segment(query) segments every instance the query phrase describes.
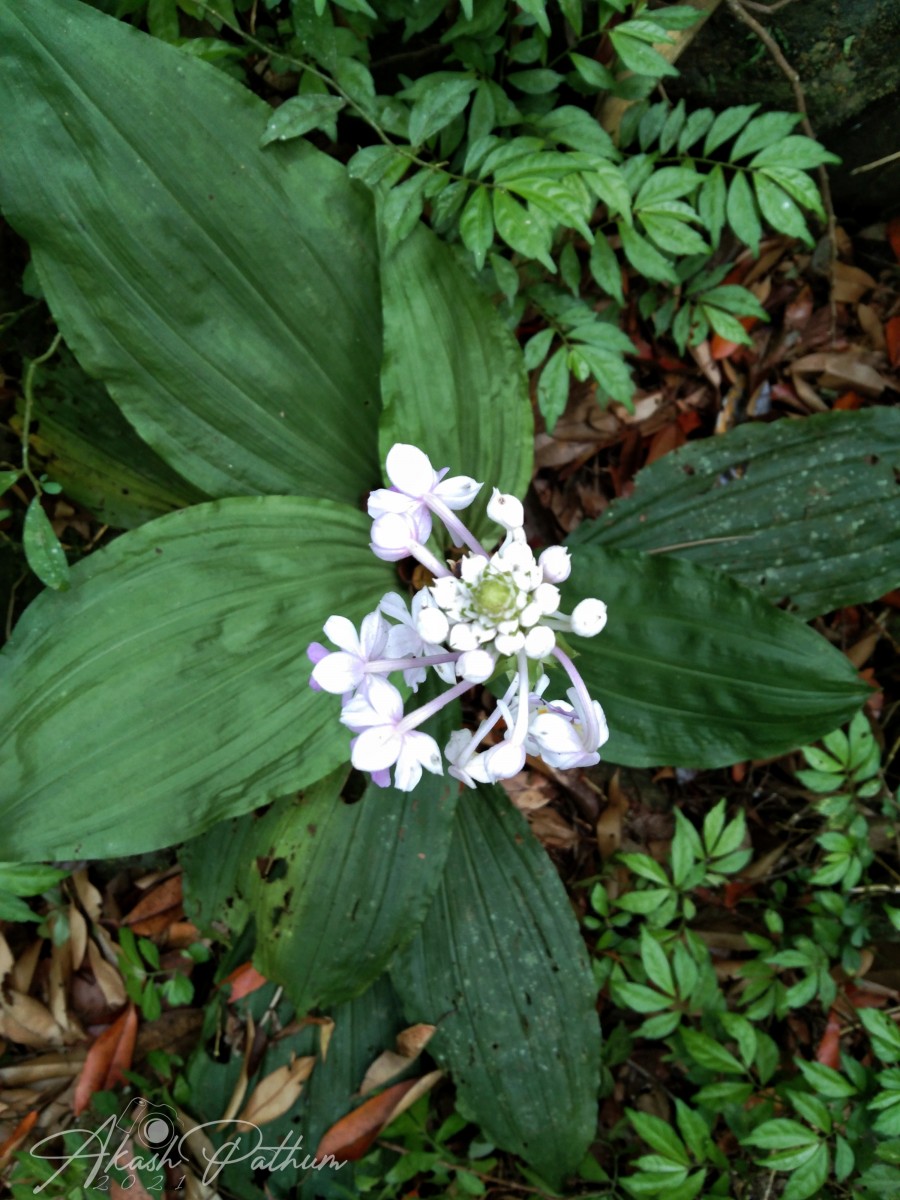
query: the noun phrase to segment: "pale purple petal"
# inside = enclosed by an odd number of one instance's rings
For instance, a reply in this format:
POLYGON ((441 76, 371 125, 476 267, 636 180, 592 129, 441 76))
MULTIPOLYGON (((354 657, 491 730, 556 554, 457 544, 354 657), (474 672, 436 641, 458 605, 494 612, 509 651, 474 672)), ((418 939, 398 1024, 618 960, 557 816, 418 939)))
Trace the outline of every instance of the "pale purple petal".
POLYGON ((342 650, 359 655, 360 643, 355 627, 348 618, 338 615, 331 615, 325 623, 324 632, 329 639, 342 650))
POLYGON ((315 665, 311 677, 312 681, 322 690, 332 694, 343 695, 357 688, 363 679, 364 673, 362 662, 358 656, 342 651, 328 654, 315 665))
POLYGON ((411 497, 422 497, 433 489, 437 482, 436 474, 428 457, 423 451, 409 444, 398 443, 391 448, 386 459, 386 473, 392 484, 400 491, 411 497))

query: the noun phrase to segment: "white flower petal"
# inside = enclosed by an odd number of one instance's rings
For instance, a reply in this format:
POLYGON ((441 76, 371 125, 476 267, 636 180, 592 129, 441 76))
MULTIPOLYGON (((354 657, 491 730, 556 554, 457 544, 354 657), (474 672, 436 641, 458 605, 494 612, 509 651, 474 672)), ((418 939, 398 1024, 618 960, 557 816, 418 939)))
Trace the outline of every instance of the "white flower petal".
POLYGON ((469 476, 456 476, 451 478, 445 479, 432 489, 432 493, 448 508, 455 511, 465 508, 474 500, 483 485, 469 476))
POLYGON ((460 678, 474 684, 482 683, 489 679, 495 669, 495 658, 487 651, 480 649, 468 651, 462 654, 456 664, 456 671, 460 678))
POLYGON ((340 651, 328 655, 320 660, 313 669, 312 678, 321 689, 332 694, 343 695, 356 689, 362 681, 364 676, 363 664, 360 657, 340 651))
POLYGON ((566 580, 571 572, 571 564, 569 551, 565 547, 557 545, 548 547, 540 554, 538 562, 542 570, 544 580, 552 584, 560 583, 566 580))
POLYGON ((435 644, 442 643, 448 635, 450 626, 446 615, 441 609, 434 607, 423 607, 419 612, 416 622, 416 629, 423 641, 435 644))
POLYGON ((392 484, 406 495, 419 498, 434 490, 437 481, 436 474, 428 457, 423 451, 412 445, 399 443, 394 445, 388 453, 386 460, 386 473, 392 484))
POLYGON ((554 631, 545 626, 538 626, 531 629, 525 638, 524 650, 530 659, 542 659, 548 656, 554 648, 556 643, 554 631))
POLYGON ((525 750, 523 745, 506 740, 486 751, 484 758, 484 767, 489 778, 495 781, 501 779, 511 778, 520 772, 525 766, 525 750))
POLYGON ((360 642, 355 627, 348 618, 338 615, 331 615, 323 626, 326 637, 341 649, 350 653, 358 654, 360 650, 360 642))
POLYGON ((371 772, 385 769, 395 764, 403 747, 403 736, 391 725, 378 725, 364 730, 353 743, 351 757, 352 765, 359 770, 371 772))

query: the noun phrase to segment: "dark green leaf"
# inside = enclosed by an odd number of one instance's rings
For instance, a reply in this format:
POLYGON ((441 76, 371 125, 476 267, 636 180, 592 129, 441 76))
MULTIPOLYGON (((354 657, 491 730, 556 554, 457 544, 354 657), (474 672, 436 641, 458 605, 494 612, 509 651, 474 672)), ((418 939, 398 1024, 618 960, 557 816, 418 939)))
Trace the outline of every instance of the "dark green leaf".
POLYGON ((494 220, 498 234, 511 248, 529 258, 535 259, 555 274, 556 268, 550 254, 552 239, 552 226, 532 210, 527 209, 502 188, 497 188, 493 195, 494 220))
POLYGON ((703 178, 691 167, 664 167, 655 171, 641 187, 634 201, 635 210, 654 207, 660 202, 678 199, 696 190, 703 178))
POLYGON ((396 441, 414 443, 430 454, 437 469, 450 465, 451 472, 469 475, 488 484, 464 519, 473 530, 496 533, 496 526, 483 515, 493 486, 521 496, 529 484, 532 464, 532 417, 521 350, 488 298, 464 271, 451 250, 422 225, 412 236, 383 261, 385 352, 382 380, 384 411, 380 442, 384 455, 396 441), (473 398, 477 398, 478 420, 471 420, 473 398))
POLYGON ((620 264, 608 241, 602 234, 598 233, 595 237, 590 254, 589 265, 592 276, 597 284, 620 305, 625 305, 620 264))
POLYGON ((288 99, 278 108, 270 118, 261 139, 260 144, 264 146, 276 141, 284 141, 301 136, 314 129, 333 127, 335 115, 344 108, 346 103, 342 98, 323 94, 303 94, 288 99))
MULTIPOLYGON (((622 62, 627 68, 639 74, 657 78, 678 75, 677 69, 643 39, 633 36, 621 26, 609 31, 609 36, 614 48, 622 62)), ((629 22, 633 26, 636 22, 629 22)))
POLYGON ((570 383, 566 348, 560 347, 543 368, 538 385, 538 404, 545 421, 548 432, 552 433, 556 423, 565 410, 568 400, 570 383))
POLYGON ((763 167, 780 167, 784 166, 797 170, 808 170, 824 164, 835 164, 841 162, 838 157, 828 151, 816 141, 807 137, 796 135, 786 137, 772 145, 765 147, 758 152, 749 164, 751 168, 756 169, 763 167))
POLYGON ((23 530, 23 547, 29 567, 50 588, 60 591, 69 588, 70 570, 65 553, 38 496, 34 496, 26 511, 23 530))
POLYGON ((696 141, 709 131, 715 116, 712 109, 703 108, 691 112, 687 117, 678 139, 678 154, 685 154, 696 141))
POLYGON ((594 59, 571 51, 569 57, 578 74, 588 86, 596 90, 608 90, 614 85, 614 77, 609 70, 594 59))
POLYGON ((754 253, 758 254, 762 230, 755 201, 745 174, 737 173, 734 177, 729 188, 726 209, 728 222, 734 232, 754 253))
POLYGON ((0 862, 0 890, 8 892, 16 896, 38 896, 68 875, 70 871, 37 864, 0 862))
POLYGON ((381 225, 384 232, 385 251, 388 253, 407 239, 416 227, 424 207, 424 191, 430 180, 430 173, 425 170, 421 170, 401 183, 393 187, 384 199, 381 208, 381 225))
POLYGON ((478 82, 474 77, 445 79, 429 86, 414 103, 409 120, 409 139, 413 146, 417 147, 448 125, 467 105, 471 94, 478 82))
POLYGON ((476 1119, 493 1142, 520 1155, 553 1184, 577 1167, 595 1133, 599 1046, 594 984, 581 936, 557 873, 519 815, 499 788, 481 789, 460 796, 454 835, 440 887, 418 936, 398 958, 390 973, 410 1020, 437 1023, 428 1051, 453 1075, 460 1109, 476 1119))
POLYGON ((494 241, 494 228, 490 197, 486 187, 476 185, 460 216, 459 223, 460 235, 464 245, 472 252, 478 269, 482 269, 486 255, 494 241))
POLYGON ((648 278, 677 284, 678 279, 671 262, 635 231, 620 221, 617 225, 625 255, 638 272, 648 278))
POLYGON ((754 174, 754 185, 761 213, 766 221, 777 231, 802 240, 810 246, 814 244, 803 215, 794 201, 787 193, 764 174, 754 174))
POLYGON ((48 474, 65 488, 66 494, 93 512, 100 520, 116 528, 130 528, 182 506, 203 501, 206 497, 179 476, 137 436, 103 386, 90 378, 69 358, 57 364, 41 368, 37 377, 32 415, 40 433, 32 433, 32 444, 45 461, 48 474))
POLYGON ((253 963, 265 977, 282 984, 300 1015, 315 1007, 328 1008, 361 993, 385 968, 399 947, 412 940, 439 883, 452 832, 458 784, 449 778, 427 775, 411 794, 369 785, 361 799, 350 805, 341 800, 344 770, 312 787, 297 798, 279 802, 256 825, 255 837, 244 865, 243 891, 256 918, 257 948, 253 963))
POLYGON ((272 111, 234 79, 120 22, 72 0, 27 0, 0 8, 0 44, 15 66, 0 73, 0 107, 17 136, 6 143, 0 191, 9 222, 30 241, 41 285, 73 351, 91 375, 106 381, 117 404, 144 439, 183 476, 210 495, 297 491, 353 502, 377 479, 376 438, 380 333, 376 247, 369 198, 348 182, 345 169, 301 140, 261 150, 258 137, 272 111))
POLYGON ((755 117, 745 126, 732 147, 728 160, 734 162, 785 138, 795 127, 801 118, 799 113, 775 112, 768 112, 755 117))
POLYGON ((733 431, 727 436, 690 445, 668 455, 639 475, 634 496, 615 502, 595 525, 586 521, 571 539, 573 546, 587 542, 627 548, 671 552, 690 561, 720 568, 777 602, 789 597, 803 616, 813 616, 841 606, 872 600, 900 584, 900 557, 893 531, 900 523, 900 494, 894 472, 900 468, 900 413, 889 409, 873 409, 854 413, 819 414, 802 422, 780 421, 770 425, 752 424, 733 431))
POLYGON ((716 166, 708 175, 699 193, 697 204, 700 217, 704 226, 708 230, 713 247, 717 249, 722 229, 726 221, 726 187, 724 173, 721 166, 716 166))
POLYGON ((556 71, 544 68, 538 68, 530 70, 511 72, 507 77, 507 82, 514 87, 523 92, 530 95, 544 95, 555 91, 563 81, 565 77, 556 71))
POLYGON ((578 665, 592 695, 604 706, 612 735, 602 754, 611 761, 638 766, 669 764, 702 767, 773 755, 811 740, 848 719, 868 693, 846 658, 812 630, 726 576, 676 559, 590 547, 573 537, 573 573, 564 597, 567 610, 582 597, 597 596, 609 605, 609 623, 602 633, 592 640, 577 639, 578 665))
POLYGON ((718 115, 712 125, 705 139, 703 150, 704 157, 708 157, 712 152, 743 128, 758 108, 759 104, 752 104, 728 108, 718 115))
POLYGON ((27 610, 2 656, 0 782, 1 856, 8 859, 66 859, 139 853, 193 836, 214 823, 316 780, 348 757, 349 738, 339 723, 337 699, 309 690, 305 646, 322 638, 322 622, 335 611, 357 619, 391 589, 392 571, 368 552, 369 523, 363 514, 331 502, 282 497, 245 497, 197 506, 146 524, 77 564, 69 593, 44 592, 27 610))

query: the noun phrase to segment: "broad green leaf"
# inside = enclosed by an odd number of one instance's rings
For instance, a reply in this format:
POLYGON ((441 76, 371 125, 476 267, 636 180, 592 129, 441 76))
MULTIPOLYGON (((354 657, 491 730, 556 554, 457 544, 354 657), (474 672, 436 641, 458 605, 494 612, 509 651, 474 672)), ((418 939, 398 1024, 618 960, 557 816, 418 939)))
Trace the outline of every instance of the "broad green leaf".
POLYGON ((608 241, 602 234, 597 234, 591 248, 589 262, 590 271, 596 283, 621 306, 625 304, 622 282, 621 266, 608 241))
MULTIPOLYGON (((677 75, 679 71, 653 48, 645 39, 634 36, 620 25, 608 33, 614 48, 622 62, 627 68, 639 74, 658 78, 677 75)), ((633 27, 637 22, 628 22, 629 27, 633 27)))
POLYGON ((505 241, 510 248, 528 258, 536 259, 550 271, 555 274, 556 267, 550 254, 553 226, 532 209, 528 209, 502 188, 498 187, 493 194, 493 204, 494 220, 498 235, 505 241))
POLYGON ((506 80, 510 85, 529 95, 545 95, 555 91, 563 81, 565 77, 556 71, 544 68, 513 72, 507 75, 506 80))
POLYGON ((743 128, 758 108, 758 104, 737 106, 726 109, 716 117, 705 139, 703 150, 703 154, 706 158, 717 148, 743 128))
POLYGON ((414 147, 419 146, 449 124, 451 120, 464 110, 471 94, 478 82, 475 77, 446 79, 436 83, 426 89, 414 103, 409 120, 409 140, 414 147))
POLYGON ((286 100, 269 119, 260 142, 263 146, 278 141, 284 141, 299 137, 314 129, 334 127, 334 118, 346 105, 342 98, 329 95, 312 93, 298 95, 286 100))
POLYGON ((641 213, 641 221, 647 234, 659 248, 670 253, 681 255, 709 254, 709 246, 700 234, 683 220, 677 217, 648 211, 641 213))
POLYGON ((409 237, 418 224, 424 207, 425 191, 432 177, 428 171, 421 170, 391 189, 383 201, 381 212, 381 225, 384 231, 384 254, 388 254, 409 237))
POLYGON ((40 496, 35 495, 29 503, 24 520, 22 544, 29 566, 45 585, 59 591, 66 590, 70 584, 70 569, 65 552, 42 505, 40 496))
POLYGON ((640 1138, 664 1158, 684 1166, 690 1166, 690 1159, 683 1143, 671 1125, 654 1115, 626 1108, 626 1115, 640 1138))
POLYGON ((733 144, 728 160, 734 162, 786 138, 796 126, 801 118, 799 113, 777 112, 767 112, 755 117, 745 126, 733 144))
POLYGON ((301 140, 261 149, 258 141, 272 110, 227 75, 74 0, 24 0, 0 6, 0 106, 17 136, 6 139, 0 175, 0 199, 10 223, 31 242, 39 279, 68 344, 90 374, 102 380, 137 431, 174 469, 210 495, 294 491, 356 503, 359 493, 377 482, 376 433, 381 342, 376 247, 369 196, 350 185, 343 167, 301 140))
POLYGON ((586 189, 579 186, 579 181, 559 180, 538 176, 504 179, 504 187, 528 201, 532 209, 537 208, 543 211, 551 224, 556 223, 576 229, 588 240, 594 238, 588 224, 588 218, 594 206, 586 189))
POLYGON ((102 385, 91 379, 69 357, 59 363, 40 368, 34 392, 33 419, 32 447, 44 458, 48 474, 63 487, 67 495, 85 506, 100 520, 116 528, 131 528, 178 508, 208 498, 181 478, 139 438, 102 385))
POLYGON ((0 890, 19 896, 38 896, 56 883, 68 876, 69 871, 37 864, 5 862, 0 862, 0 890))
POLYGON ((521 350, 489 300, 462 267, 450 249, 422 225, 383 261, 385 352, 382 380, 384 408, 380 441, 383 454, 397 441, 414 443, 430 454, 436 470, 449 465, 452 474, 470 475, 487 485, 464 517, 471 528, 496 536, 497 529, 483 514, 493 486, 521 496, 530 482, 532 458, 532 418, 521 350))
POLYGON ((678 154, 685 154, 696 141, 708 132, 715 118, 714 110, 707 108, 702 108, 691 112, 688 116, 678 138, 678 154))
POLYGON ((570 52, 569 57, 579 76, 589 87, 598 90, 609 90, 614 84, 614 77, 607 67, 602 65, 594 59, 575 52, 570 52))
POLYGON ((257 948, 253 963, 264 976, 282 984, 300 1014, 346 1001, 364 990, 384 970, 398 948, 412 940, 439 883, 453 828, 453 815, 460 787, 452 778, 427 775, 412 793, 370 785, 358 801, 348 804, 340 797, 346 771, 340 771, 293 799, 282 801, 257 822, 254 843, 244 864, 243 889, 256 920, 257 948))
POLYGON ((552 433, 556 423, 564 411, 568 401, 570 384, 567 349, 561 346, 551 357, 542 370, 538 385, 537 399, 540 410, 545 422, 548 432, 552 433))
POLYGON ((689 1058, 692 1062, 706 1069, 727 1074, 744 1075, 744 1069, 734 1055, 712 1037, 698 1030, 686 1027, 681 1030, 680 1035, 689 1058))
POLYGON ((601 159, 618 159, 618 153, 610 136, 588 112, 573 105, 562 105, 533 120, 533 124, 546 138, 601 159))
POLYGON ((655 171, 641 187, 634 201, 635 210, 654 207, 663 201, 678 199, 695 191, 704 178, 691 168, 685 167, 664 167, 655 171))
POLYGON ((755 201, 745 174, 739 171, 734 177, 729 188, 726 206, 726 213, 728 222, 737 237, 745 243, 754 253, 758 254, 762 229, 755 201))
POLYGON ((482 270, 487 252, 491 247, 494 239, 494 228, 490 197, 486 187, 476 185, 460 216, 459 223, 460 235, 464 245, 472 252, 478 269, 482 270))
POLYGON ((873 600, 900 584, 900 552, 894 532, 900 523, 900 493, 894 472, 900 468, 900 412, 882 408, 855 412, 816 415, 803 421, 744 425, 722 438, 704 440, 671 453, 638 475, 633 496, 614 502, 597 522, 585 522, 569 540, 572 545, 594 544, 670 553, 695 563, 718 567, 777 602, 788 599, 805 618, 842 606, 873 600))
POLYGON ((441 883, 417 937, 397 958, 390 974, 409 1020, 437 1023, 428 1051, 455 1081, 460 1111, 478 1121, 491 1141, 520 1155, 552 1184, 577 1167, 595 1133, 600 1035, 595 1010, 595 988, 582 939, 559 877, 521 817, 499 788, 480 788, 460 796, 454 835, 441 883))
POLYGON ((708 175, 699 193, 697 203, 698 211, 704 227, 708 230, 713 247, 717 249, 722 229, 726 222, 726 201, 727 195, 724 174, 721 166, 716 166, 708 175))
POLYGON ((754 186, 760 210, 764 219, 777 231, 799 239, 813 247, 814 242, 802 213, 790 195, 764 174, 754 174, 754 186))
POLYGON ((592 696, 603 705, 612 734, 601 754, 611 761, 637 767, 664 764, 705 767, 778 754, 818 737, 850 717, 869 693, 848 661, 816 632, 725 575, 676 559, 586 545, 572 538, 573 573, 563 595, 566 611, 582 598, 596 595, 609 605, 609 623, 600 635, 590 640, 571 638, 579 653, 576 663, 592 696))
POLYGON ((772 180, 802 206, 823 218, 824 210, 821 195, 815 179, 803 171, 789 166, 775 166, 762 168, 759 174, 772 180))
POLYGON ((674 283, 679 282, 671 262, 635 231, 619 220, 617 226, 625 255, 634 267, 647 278, 674 283))
POLYGON ((821 144, 805 136, 795 135, 786 137, 779 141, 760 150, 751 161, 750 168, 757 169, 763 167, 788 167, 797 170, 808 170, 824 164, 832 164, 840 162, 839 158, 825 149, 821 144))
POLYGON ((220 819, 238 814, 321 777, 348 757, 349 734, 338 722, 338 699, 309 690, 306 646, 322 637, 322 623, 335 611, 357 620, 391 588, 393 572, 368 552, 369 523, 363 514, 332 502, 283 497, 244 497, 197 506, 159 519, 125 535, 72 568, 72 589, 64 594, 45 592, 27 609, 0 660, 0 720, 5 739, 0 754, 0 859, 86 859, 138 853, 193 837, 220 819))

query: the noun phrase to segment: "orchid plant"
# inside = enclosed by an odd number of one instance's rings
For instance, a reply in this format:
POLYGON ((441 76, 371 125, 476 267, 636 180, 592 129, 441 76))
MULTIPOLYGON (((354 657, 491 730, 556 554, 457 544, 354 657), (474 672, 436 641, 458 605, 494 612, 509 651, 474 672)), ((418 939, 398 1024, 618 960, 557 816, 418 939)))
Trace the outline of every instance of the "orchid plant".
POLYGON ((529 752, 558 768, 595 766, 609 734, 602 708, 591 697, 571 658, 557 643, 557 634, 569 631, 591 638, 606 626, 606 605, 598 599, 582 599, 569 617, 561 613, 559 584, 570 576, 569 554, 564 546, 550 546, 536 559, 525 538, 523 504, 514 496, 494 489, 486 516, 507 531, 498 550, 491 555, 454 514, 470 504, 482 485, 466 475, 445 479, 448 468, 435 472, 426 454, 414 446, 399 443, 388 452, 385 469, 393 487, 375 490, 368 499, 373 553, 387 562, 413 557, 431 573, 434 583, 416 594, 410 611, 401 595, 389 592, 362 622, 359 634, 347 617, 331 615, 324 632, 339 649, 330 653, 319 642, 309 645, 313 687, 343 696, 341 721, 355 734, 350 761, 356 769, 370 773, 375 784, 387 786, 393 765, 397 789, 410 792, 420 781, 423 769, 442 774, 441 753, 434 738, 417 727, 473 686, 493 678, 501 660, 511 660, 510 684, 494 710, 473 733, 455 729, 444 750, 452 775, 470 787, 510 778, 522 770, 529 752), (444 682, 461 681, 406 716, 401 693, 386 677, 398 671, 415 692, 431 666, 444 682), (456 544, 468 548, 452 570, 425 546, 432 530, 432 517, 437 515, 456 544), (570 677, 569 702, 545 700, 548 675, 541 673, 532 689, 531 675, 553 656, 570 677), (507 724, 504 738, 482 753, 477 749, 502 717, 507 724))
MULTIPOLYGON (((10 224, 30 242, 36 278, 71 352, 89 374, 43 364, 22 420, 38 414, 44 440, 56 429, 40 397, 55 390, 72 411, 93 413, 89 453, 95 512, 115 511, 128 531, 73 566, 68 591, 55 579, 23 615, 3 655, 0 697, 0 860, 81 859, 143 853, 180 843, 191 916, 282 988, 300 1015, 314 1009, 333 1015, 336 1031, 298 1105, 308 1144, 353 1104, 361 1067, 409 1021, 439 1025, 428 1051, 451 1076, 463 1104, 496 1144, 518 1152, 554 1187, 576 1168, 595 1133, 600 1048, 593 977, 569 901, 554 868, 497 782, 517 773, 529 752, 554 767, 590 771, 599 755, 624 765, 718 766, 812 742, 850 717, 869 691, 837 649, 776 602, 791 594, 758 558, 789 557, 804 617, 883 584, 890 561, 866 582, 833 574, 835 454, 862 489, 890 474, 884 430, 851 413, 750 430, 684 451, 602 519, 536 555, 524 538, 522 499, 532 475, 533 420, 521 350, 476 278, 424 223, 398 241, 385 226, 383 200, 302 139, 263 145, 270 109, 226 75, 75 0, 0 0, 0 102, 14 136, 0 144, 0 203, 10 224), (772 506, 753 504, 756 469, 791 481, 813 442, 829 474, 772 506), (470 730, 455 717, 457 700, 483 682, 500 693, 491 715, 470 730), (410 556, 431 576, 407 603, 394 565, 410 556), (405 693, 430 684, 429 670, 448 690, 407 714, 405 693), (497 486, 486 502, 475 479, 433 468, 454 462, 497 486), (712 536, 697 536, 711 510, 724 522, 712 536), (692 514, 689 538, 676 525, 680 512, 692 514), (806 537, 819 515, 830 536, 806 537)), ((191 1066, 213 1082, 196 1105, 220 1103, 241 1064, 213 1062, 199 1046, 191 1066)), ((860 503, 862 538, 894 528, 875 503, 860 503)))

